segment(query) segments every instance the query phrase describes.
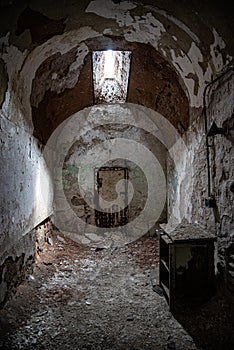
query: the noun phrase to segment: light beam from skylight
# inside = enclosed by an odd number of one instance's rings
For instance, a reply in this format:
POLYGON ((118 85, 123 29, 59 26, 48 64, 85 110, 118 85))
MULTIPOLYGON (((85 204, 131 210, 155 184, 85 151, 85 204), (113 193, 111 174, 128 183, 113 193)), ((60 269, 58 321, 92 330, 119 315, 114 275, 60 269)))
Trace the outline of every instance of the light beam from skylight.
POLYGON ((115 56, 114 51, 110 50, 108 50, 104 52, 104 78, 110 79, 114 79, 115 75, 115 56))

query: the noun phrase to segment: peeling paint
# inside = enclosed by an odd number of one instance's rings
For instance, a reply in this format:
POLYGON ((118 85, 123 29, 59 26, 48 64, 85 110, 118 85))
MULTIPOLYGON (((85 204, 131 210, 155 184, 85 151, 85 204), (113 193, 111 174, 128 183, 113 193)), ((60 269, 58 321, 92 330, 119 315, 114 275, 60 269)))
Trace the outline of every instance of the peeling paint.
POLYGON ((46 91, 50 90, 55 92, 58 94, 62 92, 68 88, 70 89, 74 87, 79 79, 80 71, 83 65, 85 57, 90 52, 86 44, 81 43, 74 52, 74 49, 69 51, 63 55, 56 55, 51 56, 51 59, 46 60, 39 69, 39 72, 37 72, 32 86, 31 102, 33 107, 38 107, 39 103, 43 100, 46 91))
POLYGON ((211 81, 212 70, 209 64, 208 67, 204 75, 201 63, 206 59, 202 55, 200 50, 193 41, 187 55, 181 53, 180 55, 176 55, 174 50, 171 51, 172 62, 175 67, 178 66, 180 71, 180 75, 181 75, 189 93, 190 101, 190 107, 198 107, 202 105, 203 93, 206 83, 206 81, 211 81))
POLYGON ((0 236, 0 241, 5 240, 3 246, 1 243, 1 249, 7 249, 9 244, 12 244, 22 236, 26 234, 52 213, 52 198, 50 177, 46 165, 35 140, 22 127, 18 127, 1 115, 0 121, 1 127, 1 155, 0 153, 2 167, 0 168, 1 186, 1 205, 0 209, 2 218, 0 232, 5 234, 0 236), (22 183, 26 184, 22 187, 22 183), (28 156, 30 152, 31 157, 28 156))
POLYGON ((137 6, 136 5, 128 1, 124 1, 119 3, 120 4, 115 4, 110 0, 93 0, 95 1, 91 1, 87 8, 85 12, 90 13, 88 12, 94 13, 105 18, 109 18, 116 19, 117 22, 120 27, 127 26, 131 25, 133 21, 133 17, 130 14, 130 10, 135 8, 137 6))
POLYGON ((136 40, 131 40, 131 35, 135 37, 133 38, 139 37, 141 41, 142 39, 145 35, 145 41, 148 42, 154 42, 160 38, 163 32, 167 32, 166 31, 162 23, 153 16, 152 13, 145 13, 147 14, 141 17, 135 17, 136 21, 132 25, 133 29, 131 34, 129 31, 125 34, 125 38, 130 41, 134 41, 136 40))
POLYGON ((164 10, 159 9, 155 7, 150 6, 147 8, 150 8, 156 13, 160 14, 165 17, 165 18, 171 20, 169 21, 173 23, 177 26, 183 31, 188 34, 188 35, 194 42, 199 43, 200 43, 200 39, 198 37, 188 26, 178 19, 171 15, 170 15, 164 10))
MULTIPOLYGON (((31 116, 31 111, 30 98, 32 86, 32 82, 36 72, 39 67, 45 59, 56 53, 60 53, 62 55, 66 53, 76 46, 81 42, 89 38, 101 35, 89 27, 83 27, 81 29, 66 33, 60 36, 59 41, 57 37, 54 37, 45 43, 38 47, 28 55, 21 70, 20 76, 18 78, 16 90, 15 92, 20 100, 21 104, 20 108, 30 124, 32 125, 31 116)), ((5 55, 5 60, 8 60, 8 55, 5 55)), ((23 58, 21 56, 21 62, 23 62, 23 58)), ((80 56, 83 57, 84 53, 80 56)), ((14 51, 14 47, 11 49, 14 51)), ((79 59, 76 60, 79 62, 79 59)), ((12 61, 13 67, 14 65, 12 61)))
MULTIPOLYGON (((150 43, 155 49, 160 51, 169 62, 171 62, 183 80, 188 92, 191 107, 200 107, 202 104, 202 96, 206 82, 211 80, 213 69, 222 69, 224 61, 221 53, 216 54, 218 47, 222 48, 226 45, 214 29, 214 43, 210 48, 210 54, 213 61, 209 63, 199 47, 200 41, 198 37, 185 25, 180 21, 169 15, 165 11, 150 7, 145 7, 153 11, 144 13, 142 8, 142 16, 131 16, 131 12, 137 8, 136 4, 126 1, 116 4, 111 1, 97 0, 99 1, 91 1, 86 9, 86 13, 94 13, 102 18, 115 19, 123 31, 123 36, 127 41, 132 42, 150 43), (184 51, 178 36, 173 33, 173 35, 166 31, 164 23, 156 17, 157 13, 166 20, 171 22, 186 33, 191 39, 191 45, 188 52, 184 51)), ((103 35, 89 27, 82 27, 82 28, 68 32, 58 37, 52 38, 42 45, 34 49, 26 58, 27 52, 22 53, 14 46, 9 46, 3 56, 4 60, 7 64, 7 68, 10 79, 10 95, 12 96, 16 93, 22 106, 22 113, 26 115, 28 119, 28 123, 32 126, 30 118, 31 114, 30 97, 32 85, 32 81, 38 68, 44 60, 56 53, 64 54, 78 45, 86 39, 103 35), (22 66, 22 70, 19 77, 18 74, 22 66), (15 65, 15 58, 17 57, 17 65, 15 65)), ((84 49, 82 54, 77 52, 77 59, 70 67, 66 77, 61 78, 53 73, 51 77, 51 90, 59 93, 65 89, 73 87, 79 76, 79 68, 82 64, 86 52, 84 49)), ((13 106, 18 104, 12 97, 4 108, 4 114, 8 116, 7 110, 11 111, 10 115, 15 115, 13 106)), ((103 29, 103 34, 112 34, 112 28, 103 29)), ((8 42, 9 35, 1 39, 2 42, 8 42)), ((37 104, 41 101, 41 97, 37 102, 37 104)))
MULTIPOLYGON (((40 66, 48 59, 58 54, 60 57, 74 50, 74 58, 61 75, 55 70, 51 70, 43 91, 39 91, 33 105, 37 106, 43 99, 47 89, 59 94, 65 89, 73 89, 80 76, 80 70, 89 50, 84 40, 102 38, 104 43, 108 42, 106 36, 113 34, 126 41, 126 45, 136 42, 149 44, 165 58, 164 64, 174 68, 183 82, 190 101, 191 116, 195 118, 200 111, 205 86, 233 59, 225 42, 216 28, 202 26, 198 31, 199 18, 188 26, 188 18, 183 21, 158 8, 128 1, 121 1, 117 4, 110 0, 94 0, 89 3, 86 10, 80 5, 76 5, 76 13, 72 13, 73 6, 68 9, 67 28, 78 28, 50 38, 39 46, 32 47, 29 29, 25 31, 17 38, 13 29, 0 39, 1 52, 0 57, 2 90, 0 96, 1 112, 1 160, 3 165, 0 170, 2 186, 1 191, 1 214, 2 218, 0 239, 1 243, 0 256, 3 262, 9 255, 9 251, 13 250, 13 256, 19 256, 24 251, 31 252, 33 238, 27 233, 52 213, 52 187, 48 170, 36 140, 32 136, 31 103, 30 99, 33 81, 40 66), (204 36, 201 32, 204 27, 206 32, 204 36)), ((186 154, 182 152, 178 143, 170 151, 177 161, 178 167, 174 183, 175 187, 172 191, 174 207, 172 213, 178 222, 184 217, 190 222, 195 221, 201 222, 211 230, 217 232, 220 260, 226 246, 230 243, 234 236, 233 219, 233 194, 230 190, 231 179, 234 175, 232 166, 233 154, 233 140, 232 136, 216 138, 212 150, 212 163, 214 190, 217 199, 218 215, 203 206, 206 193, 206 173, 203 120, 200 116, 187 135, 188 147, 186 154)), ((229 79, 219 92, 216 85, 210 95, 213 101, 209 106, 210 117, 216 120, 220 126, 233 116, 233 80, 229 79)), ((181 100, 177 99, 178 92, 169 85, 166 92, 170 93, 176 91, 174 99, 163 100, 179 104, 181 100)), ((158 107, 158 101, 154 101, 152 96, 152 108, 158 107)), ((52 33, 45 28, 46 36, 52 33)), ((54 7, 48 5, 52 14, 54 7)), ((62 33, 63 28, 59 31, 54 33, 62 33)), ((187 256, 182 263, 186 264, 187 256)), ((57 15, 62 12, 59 8, 57 15)), ((139 113, 142 118, 142 109, 139 113)), ((38 42, 37 37, 33 42, 38 42)), ((126 112, 120 115, 126 116, 126 112)))
MULTIPOLYGON (((226 46, 226 45, 224 41, 214 28, 213 29, 214 43, 210 46, 210 50, 212 59, 212 61, 217 72, 219 72, 223 67, 224 63, 223 58, 222 51, 226 46)), ((232 57, 231 58, 232 60, 232 57)), ((230 58, 229 59, 230 61, 230 58)))

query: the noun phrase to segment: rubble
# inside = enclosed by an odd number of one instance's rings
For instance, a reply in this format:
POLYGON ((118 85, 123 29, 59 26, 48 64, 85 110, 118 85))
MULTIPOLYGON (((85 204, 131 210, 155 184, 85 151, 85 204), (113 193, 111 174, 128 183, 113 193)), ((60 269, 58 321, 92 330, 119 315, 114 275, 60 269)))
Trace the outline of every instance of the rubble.
MULTIPOLYGON (((149 349, 165 350, 169 349, 186 350, 194 350, 198 349, 190 335, 183 328, 169 311, 165 298, 153 290, 157 287, 158 271, 158 237, 145 237, 124 247, 98 250, 75 243, 66 238, 66 244, 60 249, 62 242, 55 233, 52 237, 54 246, 47 244, 40 255, 33 272, 34 279, 30 278, 18 288, 16 295, 0 312, 0 349, 9 350, 28 349, 43 350, 73 350, 77 349, 114 350, 131 349, 138 350, 149 349), (44 261, 51 261, 49 265, 45 265, 44 261)), ((205 316, 203 320, 197 316, 190 320, 196 326, 197 319, 202 320, 199 330, 204 326, 205 316)), ((212 324, 210 329, 206 330, 206 335, 212 330, 212 324)), ((197 337, 204 341, 200 333, 197 337)))

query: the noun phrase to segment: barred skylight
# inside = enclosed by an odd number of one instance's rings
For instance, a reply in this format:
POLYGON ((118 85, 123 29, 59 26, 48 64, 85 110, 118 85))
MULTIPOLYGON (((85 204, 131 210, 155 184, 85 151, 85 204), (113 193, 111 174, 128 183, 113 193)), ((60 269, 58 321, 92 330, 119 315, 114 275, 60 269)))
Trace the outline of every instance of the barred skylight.
POLYGON ((93 62, 93 75, 94 89, 95 103, 113 103, 118 102, 122 103, 126 102, 128 86, 129 74, 130 67, 131 51, 119 51, 107 50, 105 51, 94 51, 92 56, 93 62))

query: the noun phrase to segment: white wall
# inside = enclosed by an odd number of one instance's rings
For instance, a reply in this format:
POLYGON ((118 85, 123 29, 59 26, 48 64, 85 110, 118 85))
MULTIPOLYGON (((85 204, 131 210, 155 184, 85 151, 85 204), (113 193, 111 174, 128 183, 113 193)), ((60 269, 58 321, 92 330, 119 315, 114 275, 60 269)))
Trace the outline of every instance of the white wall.
POLYGON ((16 126, 13 122, 8 120, 1 114, 0 122, 1 132, 0 136, 1 148, 1 159, 0 176, 1 180, 0 199, 1 204, 0 207, 1 218, 0 225, 0 259, 4 260, 19 240, 52 213, 52 196, 50 178, 42 155, 37 142, 33 136, 31 136, 24 126, 16 126))

